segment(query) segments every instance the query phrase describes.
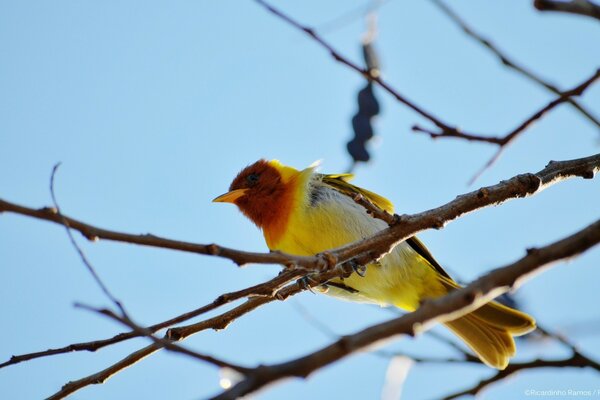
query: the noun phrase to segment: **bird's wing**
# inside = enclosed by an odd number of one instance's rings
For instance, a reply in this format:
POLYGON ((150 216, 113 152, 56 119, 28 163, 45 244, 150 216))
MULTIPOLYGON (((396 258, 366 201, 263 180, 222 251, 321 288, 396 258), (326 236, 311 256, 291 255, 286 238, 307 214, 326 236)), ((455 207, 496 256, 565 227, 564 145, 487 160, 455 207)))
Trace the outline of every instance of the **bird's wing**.
POLYGON ((375 193, 351 184, 347 182, 353 178, 353 174, 333 174, 329 175, 322 175, 322 182, 343 193, 352 197, 359 193, 378 207, 392 214, 394 211, 394 206, 389 200, 375 193))
MULTIPOLYGON (((351 184, 347 182, 353 178, 353 174, 332 174, 328 175, 322 175, 322 182, 343 193, 352 197, 359 193, 380 208, 390 213, 394 213, 394 206, 389 200, 375 193, 351 184)), ((406 240, 406 242, 411 248, 428 262, 438 273, 452 281, 450 276, 435 259, 422 242, 415 236, 406 240)))
POLYGON ((450 276, 435 259, 433 256, 421 241, 415 236, 414 236, 404 241, 411 246, 410 247, 428 262, 438 273, 454 282, 450 276))

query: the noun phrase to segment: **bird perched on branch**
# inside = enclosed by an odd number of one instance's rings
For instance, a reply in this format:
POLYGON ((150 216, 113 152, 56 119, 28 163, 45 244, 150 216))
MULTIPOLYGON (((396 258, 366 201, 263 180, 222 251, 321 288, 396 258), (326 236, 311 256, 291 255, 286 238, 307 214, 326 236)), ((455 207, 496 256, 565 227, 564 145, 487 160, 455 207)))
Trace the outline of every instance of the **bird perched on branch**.
MULTIPOLYGON (((230 185, 229 192, 218 197, 213 201, 233 203, 238 206, 242 213, 262 229, 269 249, 296 255, 312 255, 368 237, 387 227, 386 223, 367 214, 364 208, 352 200, 358 193, 383 210, 393 213, 393 206, 390 201, 379 195, 348 183, 351 174, 328 175, 315 172, 315 165, 300 171, 276 161, 259 160, 241 171, 230 185)), ((331 280, 326 286, 326 293, 347 300, 395 306, 408 311, 416 310, 424 299, 441 297, 459 286, 444 270, 417 237, 412 237, 398 245, 388 254, 378 261, 367 266, 364 276, 353 274, 349 278, 331 280)), ((478 309, 455 320, 446 322, 446 326, 467 344, 486 365, 503 370, 516 351, 513 337, 527 333, 535 328, 535 320, 528 315, 495 302, 490 302, 478 309)))

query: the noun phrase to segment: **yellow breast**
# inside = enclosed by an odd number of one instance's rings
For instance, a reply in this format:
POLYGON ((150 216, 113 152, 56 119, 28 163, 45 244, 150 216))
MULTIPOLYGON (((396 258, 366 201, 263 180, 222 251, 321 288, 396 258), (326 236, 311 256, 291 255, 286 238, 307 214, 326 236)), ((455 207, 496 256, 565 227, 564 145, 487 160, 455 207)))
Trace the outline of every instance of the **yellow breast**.
MULTIPOLYGON (((297 255, 312 255, 365 238, 387 227, 383 221, 375 219, 368 215, 362 207, 357 204, 349 197, 314 179, 307 182, 304 190, 299 191, 284 231, 275 242, 270 238, 269 232, 264 232, 270 249, 297 255)), ((405 309, 412 310, 418 307, 420 299, 424 296, 433 297, 434 292, 439 296, 444 290, 435 278, 436 273, 425 260, 407 245, 403 243, 379 262, 368 266, 365 278, 355 274, 343 281, 345 285, 356 289, 359 293, 351 293, 343 289, 330 287, 328 294, 353 301, 374 303, 382 305, 392 304, 405 309)))

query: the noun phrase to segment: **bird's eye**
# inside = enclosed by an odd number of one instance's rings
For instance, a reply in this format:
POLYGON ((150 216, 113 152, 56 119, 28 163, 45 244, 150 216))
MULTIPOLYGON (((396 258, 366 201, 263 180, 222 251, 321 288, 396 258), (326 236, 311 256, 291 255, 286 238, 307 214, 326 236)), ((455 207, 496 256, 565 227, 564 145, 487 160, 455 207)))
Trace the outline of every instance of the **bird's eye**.
POLYGON ((253 174, 249 174, 246 178, 246 181, 248 185, 249 186, 253 186, 257 184, 259 180, 259 175, 255 173, 251 173, 253 174))

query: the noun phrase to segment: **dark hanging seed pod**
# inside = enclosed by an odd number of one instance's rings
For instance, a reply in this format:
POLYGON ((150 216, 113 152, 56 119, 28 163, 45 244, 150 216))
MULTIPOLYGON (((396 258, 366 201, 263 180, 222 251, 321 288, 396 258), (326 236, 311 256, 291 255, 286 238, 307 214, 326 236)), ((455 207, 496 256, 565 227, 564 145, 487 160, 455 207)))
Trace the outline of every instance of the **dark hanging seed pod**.
MULTIPOLYGON (((373 85, 370 80, 366 86, 359 91, 357 96, 358 110, 352 119, 352 126, 354 133, 354 138, 347 143, 347 149, 354 162, 364 162, 369 161, 370 157, 369 153, 366 147, 366 143, 374 136, 374 132, 372 124, 372 118, 380 113, 380 106, 374 94, 373 85)), ((372 76, 379 76, 379 62, 373 46, 369 43, 363 45, 363 54, 367 68, 372 76)))
POLYGON ((363 89, 359 91, 358 96, 359 113, 372 117, 379 114, 380 110, 379 104, 377 100, 374 95, 372 83, 369 82, 363 89))

